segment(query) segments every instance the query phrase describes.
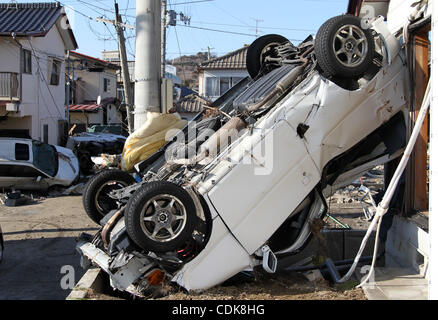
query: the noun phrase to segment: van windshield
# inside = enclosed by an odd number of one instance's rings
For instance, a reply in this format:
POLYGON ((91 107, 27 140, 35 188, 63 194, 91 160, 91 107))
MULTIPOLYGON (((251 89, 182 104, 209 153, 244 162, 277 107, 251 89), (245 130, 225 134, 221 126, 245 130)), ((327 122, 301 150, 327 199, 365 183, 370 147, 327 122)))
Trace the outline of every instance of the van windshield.
POLYGON ((58 157, 56 149, 52 146, 38 141, 34 141, 32 146, 33 156, 33 162, 34 166, 49 176, 52 177, 56 176, 58 169, 58 157))

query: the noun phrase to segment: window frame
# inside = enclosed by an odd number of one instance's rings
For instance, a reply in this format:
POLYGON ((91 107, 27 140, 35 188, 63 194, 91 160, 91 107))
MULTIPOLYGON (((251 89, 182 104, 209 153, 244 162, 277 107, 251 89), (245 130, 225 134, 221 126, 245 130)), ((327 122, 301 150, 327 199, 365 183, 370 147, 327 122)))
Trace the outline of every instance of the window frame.
POLYGON ((27 49, 23 49, 22 52, 22 73, 25 74, 32 74, 32 53, 31 51, 27 49))
POLYGON ((111 92, 110 86, 111 82, 111 79, 104 77, 103 80, 103 91, 106 93, 111 92))
POLYGON ((60 78, 62 62, 58 59, 54 58, 50 58, 49 60, 50 64, 49 75, 49 84, 53 86, 58 86, 60 83, 60 78), (56 73, 54 73, 54 70, 56 70, 56 73))

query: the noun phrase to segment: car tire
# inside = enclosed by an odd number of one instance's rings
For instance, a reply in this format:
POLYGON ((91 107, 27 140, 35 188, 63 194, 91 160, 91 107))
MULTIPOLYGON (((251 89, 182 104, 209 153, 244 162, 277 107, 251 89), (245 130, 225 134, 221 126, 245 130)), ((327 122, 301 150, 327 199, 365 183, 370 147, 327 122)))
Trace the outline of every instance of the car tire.
POLYGON ((135 179, 127 172, 115 169, 105 170, 99 173, 89 180, 85 187, 82 199, 84 208, 87 214, 92 220, 98 224, 103 217, 111 211, 117 209, 116 201, 105 194, 111 191, 123 188, 135 183, 135 179))
POLYGON ((124 216, 126 229, 131 239, 139 246, 145 250, 156 252, 167 252, 176 250, 186 243, 191 237, 196 225, 197 218, 195 205, 190 195, 182 188, 172 183, 165 181, 154 181, 143 186, 136 191, 128 202, 126 207, 124 216))
POLYGON ((375 55, 375 41, 371 30, 361 28, 361 18, 351 15, 342 15, 330 19, 322 25, 317 34, 315 40, 315 53, 318 64, 322 70, 324 75, 329 78, 335 77, 344 78, 356 78, 362 76, 367 70, 371 64, 375 55))
POLYGON ((261 37, 257 39, 252 43, 248 49, 247 53, 246 62, 247 70, 250 75, 253 79, 258 76, 263 66, 265 56, 271 52, 273 46, 283 44, 290 41, 284 37, 280 35, 274 34, 270 34, 261 37))

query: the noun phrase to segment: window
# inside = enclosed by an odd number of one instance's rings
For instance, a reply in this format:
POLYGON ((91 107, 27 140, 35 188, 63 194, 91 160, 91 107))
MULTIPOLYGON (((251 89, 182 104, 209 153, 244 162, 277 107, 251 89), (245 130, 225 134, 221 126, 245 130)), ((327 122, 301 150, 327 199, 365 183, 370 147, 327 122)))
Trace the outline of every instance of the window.
POLYGON ((42 176, 42 173, 36 169, 30 166, 24 165, 6 165, 0 164, 0 177, 14 177, 25 178, 42 176))
POLYGON ((29 151, 29 147, 27 144, 17 143, 15 145, 15 159, 19 161, 28 161, 30 158, 29 151))
POLYGON ((59 85, 60 77, 61 62, 58 60, 53 59, 51 60, 50 79, 50 85, 55 85, 55 86, 59 85))
POLYGON ((34 140, 32 148, 33 156, 33 162, 34 166, 49 176, 53 177, 57 175, 58 169, 58 155, 56 149, 51 145, 35 141, 34 140))
POLYGON ((242 77, 208 77, 206 81, 206 95, 209 97, 218 97, 223 95, 224 94, 244 78, 242 77))
POLYGON ((208 77, 206 83, 206 95, 209 97, 216 97, 220 95, 219 86, 219 78, 212 77, 208 77))
POLYGON ((110 92, 110 79, 106 78, 104 78, 104 92, 110 92))
POLYGON ((244 79, 244 77, 233 77, 232 80, 232 85, 233 87, 239 83, 240 81, 244 79))
POLYGON ((43 126, 43 141, 46 143, 48 143, 49 129, 47 124, 46 124, 44 125, 43 126))
POLYGON ((221 77, 220 80, 220 94, 221 96, 227 92, 231 87, 232 78, 228 77, 221 77))
POLYGON ((23 73, 28 74, 32 74, 32 55, 30 50, 23 49, 23 56, 22 54, 23 62, 22 60, 23 66, 23 73))

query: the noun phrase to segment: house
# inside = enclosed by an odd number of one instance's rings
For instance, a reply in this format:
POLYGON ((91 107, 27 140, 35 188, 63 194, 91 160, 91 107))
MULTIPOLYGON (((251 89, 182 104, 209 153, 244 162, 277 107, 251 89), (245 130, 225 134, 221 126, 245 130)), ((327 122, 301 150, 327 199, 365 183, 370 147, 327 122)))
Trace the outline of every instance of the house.
MULTIPOLYGON (((121 62, 119 56, 119 50, 112 50, 110 51, 102 51, 102 59, 111 63, 115 65, 119 66, 119 70, 117 72, 117 97, 120 101, 124 102, 124 91, 122 75, 121 70, 121 62)), ((129 75, 131 83, 131 89, 132 95, 134 98, 135 78, 135 61, 131 60, 127 62, 128 66, 129 75)))
MULTIPOLYGON (((172 79, 174 84, 179 87, 182 85, 182 81, 177 75, 177 68, 171 65, 166 65, 165 72, 165 79, 172 79)), ((119 55, 119 51, 103 51, 102 54, 103 59, 112 63, 120 67, 121 66, 121 63, 119 55)), ((122 76, 121 72, 121 68, 118 69, 117 76, 117 97, 120 101, 124 102, 124 89, 122 76)), ((130 79, 131 83, 132 96, 134 97, 135 83, 135 61, 127 61, 129 74, 130 79)))
POLYGON ((244 78, 248 76, 246 65, 247 46, 244 47, 220 57, 215 58, 205 61, 198 66, 199 82, 199 94, 208 99, 213 101, 222 95, 244 78))
POLYGON ((69 105, 69 111, 70 127, 75 126, 74 133, 86 132, 91 126, 117 126, 122 127, 127 113, 117 97, 117 73, 120 67, 115 64, 74 51, 70 51, 68 71, 70 72, 71 85, 71 89, 69 105))
POLYGON ((63 7, 57 3, 0 3, 0 135, 28 137, 53 144, 61 144, 65 142, 66 124, 66 116, 64 107, 65 99, 65 53, 78 47, 63 7))

